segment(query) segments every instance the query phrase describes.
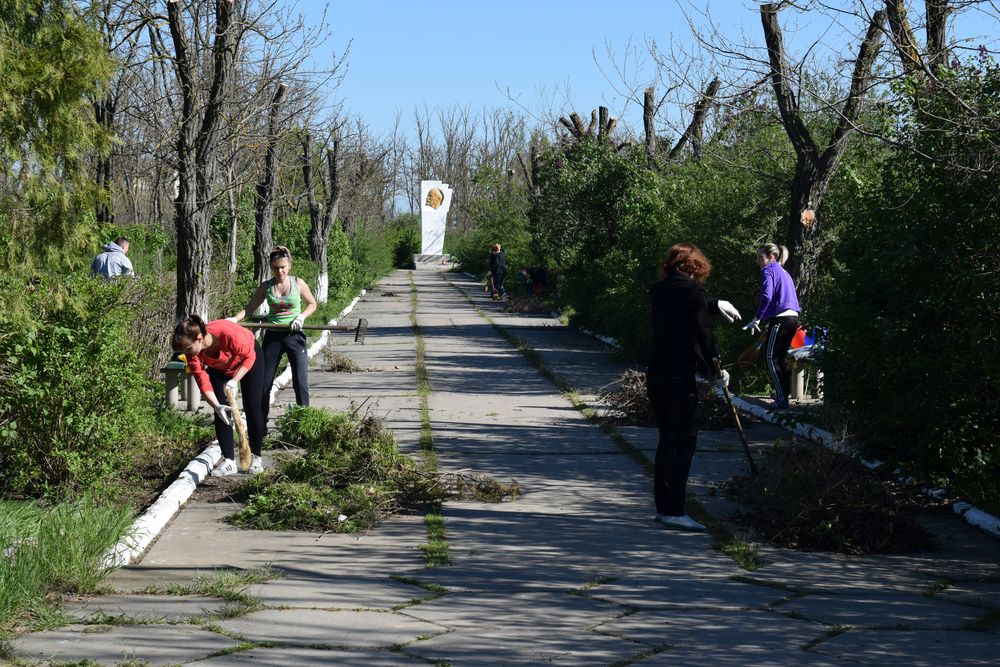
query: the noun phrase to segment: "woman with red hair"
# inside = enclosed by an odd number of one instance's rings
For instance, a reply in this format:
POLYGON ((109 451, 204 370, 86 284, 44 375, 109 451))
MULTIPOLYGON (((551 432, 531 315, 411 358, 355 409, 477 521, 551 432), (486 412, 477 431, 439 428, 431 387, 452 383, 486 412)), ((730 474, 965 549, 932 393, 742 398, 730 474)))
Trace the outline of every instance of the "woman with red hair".
MULTIPOLYGON (((703 285, 711 271, 711 263, 697 247, 689 243, 679 243, 670 248, 661 266, 664 277, 650 288, 652 340, 647 373, 647 390, 658 425, 659 437, 654 470, 654 497, 657 521, 670 528, 701 532, 706 528, 684 512, 687 480, 697 441, 698 395, 695 376, 700 373, 707 377, 715 376, 714 363, 718 355, 709 317, 710 313, 724 312, 718 301, 709 301, 703 285)), ((728 385, 728 373, 724 369, 714 382, 720 387, 728 385)))

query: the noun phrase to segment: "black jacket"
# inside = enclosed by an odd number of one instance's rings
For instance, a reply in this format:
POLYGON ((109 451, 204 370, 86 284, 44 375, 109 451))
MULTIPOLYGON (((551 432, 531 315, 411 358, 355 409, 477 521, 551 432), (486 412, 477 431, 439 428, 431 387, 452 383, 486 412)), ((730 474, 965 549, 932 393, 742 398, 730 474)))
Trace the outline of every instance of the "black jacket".
POLYGON ((652 341, 648 362, 650 372, 665 375, 691 375, 697 372, 711 378, 715 373, 712 360, 718 356, 715 340, 711 330, 710 313, 717 311, 717 301, 708 299, 705 289, 691 278, 677 271, 672 271, 662 280, 654 284, 650 289, 652 341))
POLYGON ((503 251, 499 251, 491 254, 489 265, 489 271, 495 275, 506 272, 507 268, 505 255, 503 251))

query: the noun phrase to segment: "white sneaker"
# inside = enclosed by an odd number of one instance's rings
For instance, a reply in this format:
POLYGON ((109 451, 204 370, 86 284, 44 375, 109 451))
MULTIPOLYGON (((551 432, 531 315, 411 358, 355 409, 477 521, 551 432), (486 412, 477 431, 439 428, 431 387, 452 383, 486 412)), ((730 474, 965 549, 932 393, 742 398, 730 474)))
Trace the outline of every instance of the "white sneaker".
POLYGON ((250 475, 255 475, 263 473, 264 469, 261 456, 252 456, 251 463, 246 473, 250 475))
POLYGON ((674 529, 696 532, 702 532, 706 530, 705 526, 699 523, 686 515, 675 516, 659 515, 658 521, 665 526, 674 529))
POLYGON ((237 474, 238 470, 237 465, 234 459, 224 459, 222 463, 212 471, 212 476, 219 477, 229 476, 237 474))

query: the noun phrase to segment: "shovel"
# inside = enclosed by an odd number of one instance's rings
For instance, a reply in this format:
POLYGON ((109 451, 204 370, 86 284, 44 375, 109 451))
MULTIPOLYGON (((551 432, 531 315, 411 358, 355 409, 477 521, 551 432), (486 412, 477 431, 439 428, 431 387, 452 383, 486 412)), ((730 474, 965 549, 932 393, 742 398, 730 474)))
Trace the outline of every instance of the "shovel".
MULTIPOLYGON (((304 324, 303 330, 322 330, 338 332, 353 332, 355 335, 355 342, 364 344, 369 322, 364 318, 360 318, 357 325, 353 326, 345 325, 322 325, 304 324)), ((290 327, 286 324, 249 322, 251 323, 239 323, 244 327, 250 329, 275 330, 288 331, 290 327)))
POLYGON ((242 417, 237 406, 235 392, 227 388, 225 392, 228 401, 231 408, 231 419, 238 438, 239 446, 239 469, 245 471, 249 469, 251 462, 251 451, 249 445, 248 437, 245 429, 242 417))
MULTIPOLYGON (((749 464, 750 471, 754 477, 758 477, 758 471, 752 458, 747 439, 729 390, 728 386, 724 386, 722 390, 736 428, 740 437, 743 449, 749 464)), ((713 359, 716 373, 719 377, 722 375, 721 365, 718 359, 713 359)))

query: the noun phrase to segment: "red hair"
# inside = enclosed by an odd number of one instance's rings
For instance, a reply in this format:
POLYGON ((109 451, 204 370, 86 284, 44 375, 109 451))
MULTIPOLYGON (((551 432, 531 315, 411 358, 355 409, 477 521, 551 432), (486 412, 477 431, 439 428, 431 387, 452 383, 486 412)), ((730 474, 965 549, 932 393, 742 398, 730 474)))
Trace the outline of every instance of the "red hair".
POLYGON ((676 270, 691 276, 697 283, 704 283, 711 271, 711 264, 699 248, 689 243, 679 243, 670 247, 662 264, 662 268, 666 272, 676 270))

